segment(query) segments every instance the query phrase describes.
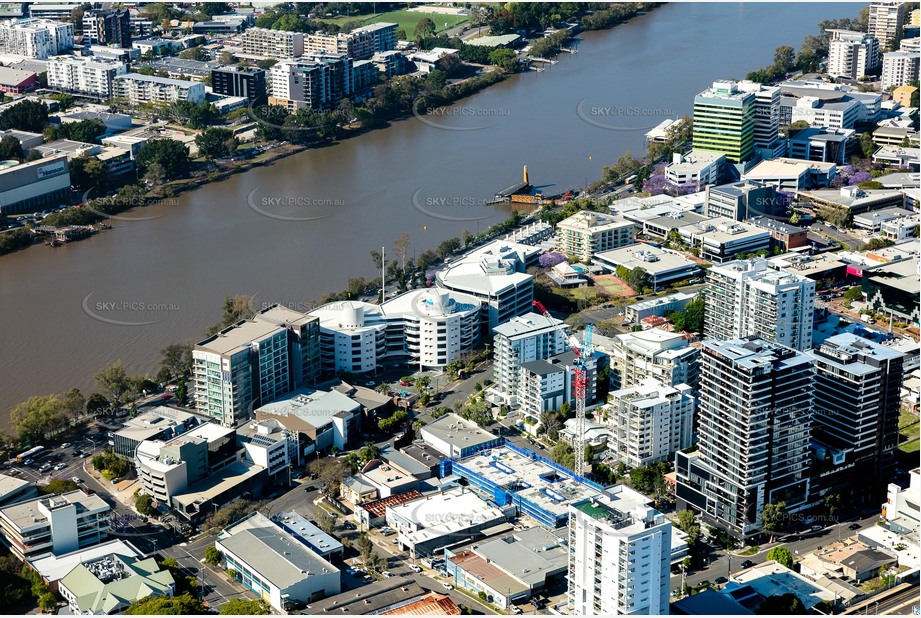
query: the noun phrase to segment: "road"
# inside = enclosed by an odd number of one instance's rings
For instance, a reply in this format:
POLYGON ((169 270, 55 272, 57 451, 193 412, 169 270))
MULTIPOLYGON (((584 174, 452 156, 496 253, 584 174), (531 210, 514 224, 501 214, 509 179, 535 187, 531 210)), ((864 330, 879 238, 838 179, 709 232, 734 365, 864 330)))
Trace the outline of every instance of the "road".
MULTIPOLYGON (((740 570, 743 562, 749 560, 757 564, 766 560, 767 553, 775 546, 782 545, 786 547, 797 556, 803 555, 829 543, 855 535, 858 533, 847 528, 854 523, 858 523, 864 528, 874 525, 879 518, 878 512, 858 519, 854 518, 825 528, 819 532, 800 534, 791 534, 783 537, 773 544, 762 546, 757 554, 746 556, 729 554, 717 548, 711 548, 707 555, 707 564, 704 568, 691 571, 687 574, 684 581, 689 585, 695 586, 706 580, 712 582, 721 577, 728 578, 731 573, 740 570)), ((680 589, 682 582, 682 575, 672 575, 671 580, 671 590, 680 589)))
POLYGON ((864 244, 862 240, 848 235, 833 228, 828 224, 821 222, 815 222, 810 226, 810 230, 824 235, 836 241, 840 242, 850 249, 856 249, 864 244))

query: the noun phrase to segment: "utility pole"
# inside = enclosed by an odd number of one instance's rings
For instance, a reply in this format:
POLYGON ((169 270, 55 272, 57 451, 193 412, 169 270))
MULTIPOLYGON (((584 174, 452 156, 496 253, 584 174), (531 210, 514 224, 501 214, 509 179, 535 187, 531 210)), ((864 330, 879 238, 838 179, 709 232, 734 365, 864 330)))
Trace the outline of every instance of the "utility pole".
POLYGON ((385 248, 386 247, 382 246, 381 255, 381 279, 382 283, 381 298, 381 304, 383 304, 385 297, 385 269, 386 265, 385 252, 385 248))

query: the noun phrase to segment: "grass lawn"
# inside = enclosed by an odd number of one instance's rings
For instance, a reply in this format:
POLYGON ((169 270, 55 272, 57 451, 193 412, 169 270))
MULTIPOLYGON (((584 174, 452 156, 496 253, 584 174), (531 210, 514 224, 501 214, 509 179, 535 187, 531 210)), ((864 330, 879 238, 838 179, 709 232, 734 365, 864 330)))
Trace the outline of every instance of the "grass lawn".
POLYGON ((632 289, 619 279, 611 275, 601 275, 593 277, 593 281, 596 286, 602 289, 608 294, 613 297, 626 296, 631 296, 635 294, 632 289))
POLYGON ((322 21, 331 23, 342 24, 349 21, 361 20, 363 25, 382 22, 394 23, 398 25, 398 30, 405 30, 409 38, 413 38, 416 25, 419 21, 426 17, 430 18, 435 24, 437 33, 445 30, 446 22, 449 29, 467 21, 467 17, 462 15, 452 15, 435 13, 412 12, 405 10, 398 10, 372 15, 346 17, 342 16, 331 19, 323 19, 322 21))
POLYGON ((902 452, 909 453, 917 453, 921 448, 921 441, 917 436, 914 439, 907 442, 902 443, 899 448, 902 452))

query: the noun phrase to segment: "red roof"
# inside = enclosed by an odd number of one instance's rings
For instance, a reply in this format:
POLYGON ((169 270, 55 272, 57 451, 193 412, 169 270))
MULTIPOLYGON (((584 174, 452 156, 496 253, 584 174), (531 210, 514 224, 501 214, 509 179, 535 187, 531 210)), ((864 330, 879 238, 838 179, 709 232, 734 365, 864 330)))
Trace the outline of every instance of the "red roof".
POLYGON ((386 508, 396 506, 422 497, 422 494, 416 490, 397 494, 371 502, 361 505, 362 508, 369 512, 375 517, 384 517, 386 514, 386 508))

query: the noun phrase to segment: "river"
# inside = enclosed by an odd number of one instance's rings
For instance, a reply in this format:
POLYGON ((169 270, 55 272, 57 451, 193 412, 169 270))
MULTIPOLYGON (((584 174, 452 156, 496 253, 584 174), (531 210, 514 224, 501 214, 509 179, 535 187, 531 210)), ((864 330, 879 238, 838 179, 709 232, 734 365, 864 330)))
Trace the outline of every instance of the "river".
POLYGON ((532 182, 550 192, 591 182, 626 150, 641 154, 645 131, 665 118, 692 114, 693 96, 718 78, 742 78, 747 71, 772 62, 775 46, 798 44, 822 19, 855 16, 861 5, 840 3, 734 4, 686 3, 665 5, 612 30, 582 34, 575 55, 564 54, 547 70, 514 76, 438 114, 406 120, 330 147, 308 151, 189 192, 170 202, 129 212, 98 236, 54 250, 42 244, 0 259, 0 410, 8 410, 31 395, 61 392, 74 385, 91 393, 93 372, 119 358, 130 372, 154 372, 159 350, 168 343, 197 338, 219 317, 225 295, 256 294, 256 304, 279 302, 293 307, 344 287, 349 276, 375 276, 369 250, 385 246, 389 258, 394 257, 394 240, 404 232, 410 235, 409 255, 429 249, 466 228, 473 233, 509 216, 506 208, 482 204, 498 190, 519 180, 526 164, 532 182))

